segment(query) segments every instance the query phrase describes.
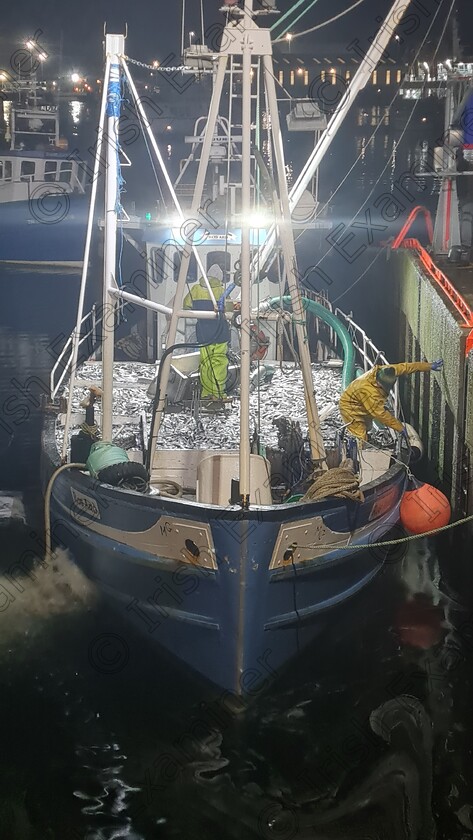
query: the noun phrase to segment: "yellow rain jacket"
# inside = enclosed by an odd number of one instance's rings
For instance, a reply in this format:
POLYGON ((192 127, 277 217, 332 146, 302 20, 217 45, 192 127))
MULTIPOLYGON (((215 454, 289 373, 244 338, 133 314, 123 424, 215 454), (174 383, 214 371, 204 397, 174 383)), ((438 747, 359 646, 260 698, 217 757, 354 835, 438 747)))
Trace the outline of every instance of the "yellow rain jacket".
MULTIPOLYGON (((201 397, 208 398, 220 399, 225 397, 228 366, 228 359, 227 352, 230 333, 227 321, 223 318, 205 320, 197 319, 196 334, 197 342, 206 345, 200 348, 200 362, 199 371, 201 386, 201 397)), ((205 282, 202 277, 200 282, 193 285, 183 301, 183 309, 192 309, 198 311, 213 311, 213 306, 205 282)), ((209 276, 208 279, 217 303, 224 293, 224 287, 217 278, 209 276)), ((230 305, 226 302, 225 309, 230 305)))
POLYGON ((385 366, 376 366, 352 382, 342 394, 339 403, 340 410, 344 423, 349 424, 347 431, 365 441, 373 419, 399 432, 403 430, 403 424, 384 407, 388 395, 376 378, 378 371, 387 367, 393 368, 397 377, 408 374, 431 371, 431 364, 427 362, 402 363, 385 366))

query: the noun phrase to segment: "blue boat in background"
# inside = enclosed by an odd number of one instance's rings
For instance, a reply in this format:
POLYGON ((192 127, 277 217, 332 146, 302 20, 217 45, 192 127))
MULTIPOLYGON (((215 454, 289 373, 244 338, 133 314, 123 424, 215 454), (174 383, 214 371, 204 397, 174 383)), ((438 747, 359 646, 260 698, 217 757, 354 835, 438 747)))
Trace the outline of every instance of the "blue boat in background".
POLYGON ((86 193, 88 168, 78 155, 67 150, 67 141, 60 135, 59 107, 42 99, 41 90, 34 77, 5 84, 15 96, 13 101, 2 101, 6 127, 4 139, 10 148, 0 151, 0 261, 25 265, 47 265, 70 268, 82 266, 88 204, 86 193))

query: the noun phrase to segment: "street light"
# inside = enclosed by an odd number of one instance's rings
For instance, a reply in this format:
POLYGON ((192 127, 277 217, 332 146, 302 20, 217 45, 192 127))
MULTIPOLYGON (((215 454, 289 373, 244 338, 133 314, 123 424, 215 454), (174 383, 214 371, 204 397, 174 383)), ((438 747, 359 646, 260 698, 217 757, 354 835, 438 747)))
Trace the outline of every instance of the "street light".
POLYGON ((196 32, 192 31, 190 32, 189 33, 189 46, 192 47, 192 40, 194 36, 195 38, 195 33, 196 32))
POLYGON ((47 57, 45 53, 38 53, 38 58, 40 62, 41 70, 41 82, 43 82, 43 64, 47 57))
POLYGON ((291 50, 291 44, 293 37, 294 36, 290 33, 287 33, 286 35, 286 39, 289 45, 289 53, 291 50))

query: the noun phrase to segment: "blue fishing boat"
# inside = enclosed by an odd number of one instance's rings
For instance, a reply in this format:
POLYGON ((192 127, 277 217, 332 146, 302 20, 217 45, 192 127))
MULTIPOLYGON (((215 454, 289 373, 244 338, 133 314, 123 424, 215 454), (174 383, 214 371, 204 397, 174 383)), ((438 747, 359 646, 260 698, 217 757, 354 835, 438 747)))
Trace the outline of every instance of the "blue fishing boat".
MULTIPOLYGON (((243 5, 225 5, 226 28, 221 51, 212 56, 215 81, 189 214, 185 217, 136 91, 125 56, 123 35, 106 35, 106 62, 99 138, 107 147, 103 311, 109 315, 93 326, 84 311, 86 272, 94 215, 95 188, 90 206, 83 279, 76 328, 52 377, 51 400, 45 408, 43 458, 48 552, 55 543, 68 547, 75 562, 130 622, 188 666, 230 694, 243 695, 257 691, 314 639, 333 614, 366 586, 383 567, 387 548, 377 545, 399 519, 399 506, 406 485, 408 452, 388 429, 381 445, 361 447, 340 430, 329 446, 325 444, 316 397, 306 318, 313 315, 330 329, 344 359, 345 382, 384 358, 350 317, 301 295, 273 71, 270 31, 261 27, 252 0, 243 5), (127 217, 121 209, 119 145, 120 85, 125 78, 175 205, 180 234, 170 242, 178 257, 165 261, 172 277, 173 301, 168 300, 162 265, 152 283, 147 278, 142 295, 119 279, 120 243, 127 217), (220 400, 218 412, 240 411, 236 445, 221 449, 162 446, 163 423, 171 410, 184 432, 191 419, 184 393, 191 388, 191 412, 200 401, 190 355, 179 352, 209 345, 189 338, 188 324, 196 321, 210 324, 227 320, 238 333, 238 398, 220 400), (250 428, 250 385, 254 329, 273 322, 290 323, 295 341, 291 343, 302 374, 307 436, 297 437, 297 423, 289 415, 285 420, 298 445, 277 451, 250 428), (116 430, 130 420, 114 410, 116 334, 123 306, 132 306, 167 324, 159 333, 151 422, 137 411, 137 445, 127 452, 116 444, 116 430), (241 190, 235 205, 240 233, 231 241, 236 219, 230 219, 221 242, 222 260, 216 260, 213 236, 201 237, 199 217, 219 111, 229 68, 241 81, 241 190), (273 188, 267 205, 274 223, 268 228, 253 221, 261 210, 252 144, 254 124, 252 77, 258 72, 267 105, 273 188), (270 265, 271 252, 281 259, 282 293, 254 304, 251 291, 260 280, 259 265, 270 265), (193 260, 211 306, 186 310, 184 303, 193 260), (91 351, 101 368, 101 393, 77 373, 91 351), (205 248, 220 267, 226 294, 215 300, 205 248), (85 416, 77 408, 77 389, 90 389, 85 416), (66 406, 57 399, 70 373, 66 406), (100 398, 100 440, 95 425, 95 404, 100 398), (231 314, 221 305, 224 298, 233 302, 231 314)), ((158 269, 148 249, 144 249, 147 277, 158 269)), ((146 236, 150 247, 161 246, 161 238, 146 236)), ((264 14, 274 11, 274 3, 265 3, 264 14)), ((96 168, 102 153, 98 143, 96 168)))
POLYGON ((67 144, 60 132, 59 107, 45 100, 36 78, 29 78, 13 80, 3 84, 14 99, 2 103, 6 128, 4 138, 9 148, 0 150, 0 262, 34 265, 64 266, 68 268, 79 267, 82 262, 88 203, 86 192, 87 166, 76 153, 68 151, 67 144))

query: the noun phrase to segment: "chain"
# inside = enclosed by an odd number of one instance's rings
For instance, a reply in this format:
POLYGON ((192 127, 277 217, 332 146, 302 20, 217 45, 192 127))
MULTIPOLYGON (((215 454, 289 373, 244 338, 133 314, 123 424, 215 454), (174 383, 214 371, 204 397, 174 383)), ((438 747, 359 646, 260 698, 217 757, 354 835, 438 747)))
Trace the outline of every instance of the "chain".
POLYGON ((131 58, 131 57, 124 55, 123 58, 129 63, 146 69, 151 70, 158 72, 169 73, 173 73, 183 71, 191 71, 194 69, 186 65, 176 66, 160 66, 150 65, 140 61, 131 58))

